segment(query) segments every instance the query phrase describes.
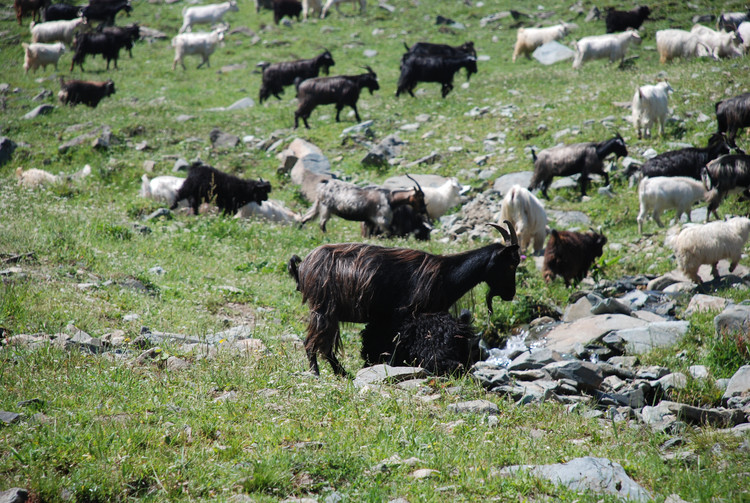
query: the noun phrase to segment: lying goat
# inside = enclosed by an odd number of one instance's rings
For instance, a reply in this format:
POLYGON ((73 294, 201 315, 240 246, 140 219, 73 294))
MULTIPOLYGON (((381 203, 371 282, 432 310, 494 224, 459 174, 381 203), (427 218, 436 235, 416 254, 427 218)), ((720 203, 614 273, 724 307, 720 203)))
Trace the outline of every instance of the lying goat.
POLYGON ((288 269, 310 310, 310 316, 305 344, 311 372, 319 374, 317 357, 319 353, 330 363, 336 375, 346 376, 346 371, 334 354, 342 347, 338 322, 367 323, 393 323, 409 316, 445 312, 466 293, 481 282, 485 282, 490 286, 485 301, 492 313, 492 299, 497 296, 508 302, 515 296, 515 273, 520 260, 517 240, 512 224, 506 222, 509 231, 492 224, 503 236, 506 244, 494 243, 481 248, 453 255, 435 255, 416 250, 400 248, 388 248, 360 243, 345 243, 319 246, 302 261, 296 254, 289 260, 288 269))
MULTIPOLYGON (((184 182, 186 178, 171 176, 158 176, 150 180, 146 174, 141 177, 142 183, 140 192, 140 196, 146 198, 165 203, 171 206, 176 202, 177 193, 184 182)), ((187 204, 181 204, 181 206, 187 206, 187 204)))
POLYGON ((49 185, 61 184, 66 182, 79 180, 91 174, 91 168, 87 163, 83 169, 71 175, 54 175, 46 171, 40 169, 32 168, 24 171, 22 167, 16 168, 16 176, 18 185, 30 189, 34 189, 43 187, 49 185))
POLYGON ((593 231, 585 234, 572 231, 557 231, 552 229, 545 251, 542 272, 545 282, 549 283, 558 275, 563 277, 566 287, 570 286, 571 280, 580 281, 588 274, 588 270, 597 258, 602 255, 604 245, 607 241, 606 237, 593 231))

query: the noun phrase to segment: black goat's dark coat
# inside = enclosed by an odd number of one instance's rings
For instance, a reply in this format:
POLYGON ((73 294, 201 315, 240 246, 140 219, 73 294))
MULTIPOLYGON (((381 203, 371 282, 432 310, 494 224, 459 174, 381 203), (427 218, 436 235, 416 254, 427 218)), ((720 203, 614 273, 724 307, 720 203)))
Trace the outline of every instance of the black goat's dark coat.
POLYGON ((300 1, 296 0, 273 0, 274 22, 278 25, 281 19, 286 16, 289 17, 296 17, 299 22, 302 11, 302 5, 300 1))
POLYGON ((120 49, 129 45, 132 47, 132 43, 129 38, 120 37, 110 33, 102 32, 83 32, 76 35, 73 45, 74 54, 71 63, 70 70, 72 70, 77 63, 83 72, 83 64, 87 55, 92 55, 101 54, 107 63, 107 70, 109 69, 110 61, 114 61, 114 67, 118 68, 119 53, 120 49))
POLYGON ((115 86, 113 81, 109 80, 104 82, 75 80, 65 81, 60 77, 61 90, 58 94, 59 99, 63 104, 74 105, 81 103, 85 104, 95 109, 100 101, 105 97, 115 94, 115 86))
MULTIPOLYGON (((409 204, 394 208, 391 222, 388 228, 388 235, 391 237, 408 237, 413 236, 416 240, 429 241, 432 227, 429 217, 425 210, 421 212, 416 210, 409 204)), ((382 235, 382 232, 371 222, 366 221, 361 223, 361 233, 363 237, 369 237, 382 235)))
POLYGON ((113 25, 116 15, 122 10, 129 14, 132 10, 132 6, 128 0, 114 1, 101 1, 91 2, 86 6, 82 8, 81 13, 82 17, 89 23, 92 21, 100 21, 109 26, 113 25))
POLYGON ((391 324, 406 317, 427 313, 445 312, 463 295, 481 282, 486 282, 490 288, 486 298, 487 307, 491 310, 493 297, 498 296, 507 301, 515 296, 515 273, 520 257, 515 231, 509 226, 512 235, 508 246, 498 243, 462 253, 442 256, 405 248, 388 248, 360 243, 347 243, 319 246, 303 260, 295 255, 289 260, 288 269, 310 310, 310 315, 305 346, 311 370, 318 374, 317 353, 321 354, 332 366, 335 373, 343 376, 346 372, 335 355, 341 344, 338 322, 368 323, 373 322, 391 324))
POLYGON ((31 14, 32 21, 36 21, 41 20, 42 12, 49 3, 49 0, 14 0, 14 8, 19 26, 22 24, 22 18, 26 15, 31 14))
POLYGON ((441 84, 441 94, 444 99, 453 88, 453 79, 456 72, 462 68, 466 68, 468 76, 477 72, 476 57, 464 54, 456 57, 426 56, 417 54, 408 56, 402 61, 401 72, 397 86, 396 97, 402 93, 407 92, 414 98, 413 90, 419 82, 436 82, 441 84))
POLYGON ((735 139, 739 130, 746 127, 750 126, 750 93, 746 93, 720 101, 715 104, 715 110, 719 132, 726 133, 729 144, 734 147, 736 146, 735 139))
POLYGON ((340 122, 340 113, 344 106, 350 106, 354 111, 357 122, 361 122, 357 107, 357 101, 363 88, 369 89, 371 94, 380 88, 374 71, 369 69, 368 73, 356 75, 348 75, 312 78, 300 83, 297 89, 298 107, 295 113, 295 128, 298 128, 298 121, 301 117, 306 128, 310 128, 307 120, 312 112, 318 105, 327 104, 336 104, 336 121, 340 122))
POLYGON ((747 195, 750 191, 750 156, 743 154, 735 154, 722 156, 708 163, 701 171, 701 178, 707 190, 711 191, 708 195, 708 217, 712 212, 718 220, 717 210, 721 202, 729 192, 743 189, 747 195))
POLYGON ((80 6, 70 5, 61 3, 57 3, 48 6, 44 11, 44 16, 45 22, 60 20, 71 20, 80 16, 81 8, 80 6))
POLYGON ((101 26, 97 29, 102 33, 104 33, 111 37, 115 44, 120 47, 127 49, 130 57, 132 58, 132 49, 136 41, 140 39, 140 28, 138 24, 134 23, 123 27, 115 26, 101 26))
POLYGON ((269 182, 262 180, 246 180, 223 172, 200 162, 195 162, 189 168, 188 175, 178 191, 171 209, 177 208, 179 201, 187 199, 194 213, 198 214, 200 205, 204 202, 213 203, 222 210, 224 214, 234 214, 243 206, 251 202, 260 203, 268 199, 268 193, 272 190, 269 182))
POLYGON ((361 355, 366 366, 382 363, 386 363, 392 366, 405 365, 419 366, 434 374, 445 375, 468 370, 479 358, 478 339, 475 335, 469 319, 456 319, 447 313, 442 312, 408 316, 403 319, 384 323, 375 321, 367 324, 360 333, 362 341, 361 355))
POLYGON ((544 262, 542 270, 542 274, 546 282, 550 282, 558 275, 563 277, 566 286, 570 285, 571 280, 580 281, 586 276, 590 267, 598 256, 602 255, 604 245, 607 241, 606 237, 593 231, 585 234, 572 231, 559 231, 552 229, 544 254, 544 262))
POLYGON ((293 85, 298 78, 300 83, 306 79, 318 77, 321 68, 324 74, 328 75, 330 67, 335 65, 332 55, 327 49, 324 52, 314 58, 269 64, 263 68, 262 77, 262 82, 259 94, 259 100, 261 104, 272 95, 280 100, 285 86, 293 85))
POLYGON ((705 148, 690 147, 662 153, 646 161, 640 169, 643 177, 660 177, 685 176, 699 180, 702 167, 712 160, 730 152, 730 147, 724 135, 718 133, 711 136, 705 148))
MULTIPOLYGON (((418 42, 410 47, 406 46, 407 52, 402 56, 401 63, 401 72, 406 61, 410 56, 426 56, 439 57, 443 58, 448 57, 459 58, 467 55, 472 56, 476 59, 477 55, 473 41, 468 41, 459 46, 452 46, 445 44, 438 44, 427 42, 418 42)), ((469 80, 473 72, 467 66, 467 80, 469 80)))
POLYGON ((648 6, 638 6, 629 11, 622 11, 614 9, 608 9, 605 21, 607 33, 623 32, 630 28, 639 29, 643 22, 647 19, 651 12, 648 6))

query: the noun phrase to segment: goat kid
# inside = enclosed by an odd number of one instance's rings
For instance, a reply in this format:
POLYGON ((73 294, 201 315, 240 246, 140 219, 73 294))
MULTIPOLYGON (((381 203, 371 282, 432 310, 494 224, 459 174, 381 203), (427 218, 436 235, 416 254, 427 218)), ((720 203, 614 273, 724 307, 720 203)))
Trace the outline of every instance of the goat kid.
POLYGON ((59 59, 65 51, 65 46, 60 42, 52 44, 34 43, 30 44, 23 42, 22 46, 24 49, 24 63, 23 67, 26 74, 30 69, 34 71, 38 68, 46 69, 46 65, 54 65, 56 71, 59 59))

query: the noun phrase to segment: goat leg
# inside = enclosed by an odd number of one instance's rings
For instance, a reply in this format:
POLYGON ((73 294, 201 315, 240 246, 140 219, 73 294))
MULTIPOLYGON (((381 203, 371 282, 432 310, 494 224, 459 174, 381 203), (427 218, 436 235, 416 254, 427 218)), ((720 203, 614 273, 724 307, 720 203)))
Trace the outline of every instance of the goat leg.
POLYGON ((355 117, 358 123, 362 122, 357 109, 356 103, 352 105, 352 107, 355 113, 355 117))

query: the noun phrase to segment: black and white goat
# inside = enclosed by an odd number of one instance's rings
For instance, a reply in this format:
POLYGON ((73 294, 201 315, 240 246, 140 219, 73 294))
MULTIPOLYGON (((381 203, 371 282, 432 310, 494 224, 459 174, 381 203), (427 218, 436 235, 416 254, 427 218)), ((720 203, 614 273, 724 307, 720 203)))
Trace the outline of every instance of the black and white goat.
POLYGON ((356 75, 345 75, 329 77, 321 77, 308 79, 300 83, 297 89, 298 107, 295 113, 294 129, 298 127, 299 117, 303 120, 305 127, 309 129, 308 119, 311 113, 318 105, 329 104, 336 104, 336 121, 340 122, 340 113, 344 106, 350 106, 354 111, 357 122, 362 122, 356 106, 362 88, 368 88, 371 94, 380 88, 377 79, 377 74, 367 65, 367 73, 356 75))
POLYGON ((625 31, 629 28, 635 29, 639 29, 643 22, 647 19, 651 12, 648 6, 641 6, 633 8, 629 11, 622 11, 612 8, 608 9, 605 21, 607 33, 612 33, 625 31))
POLYGON ((268 194, 271 190, 270 183, 261 179, 257 180, 246 180, 220 171, 210 166, 198 161, 191 164, 187 177, 180 187, 170 208, 175 210, 181 200, 187 199, 194 214, 198 214, 199 208, 202 202, 214 203, 226 214, 235 214, 241 207, 250 202, 260 203, 268 199, 268 194))
POLYGON ((604 169, 603 159, 614 153, 616 157, 623 157, 628 155, 626 145, 622 137, 618 133, 614 138, 600 142, 589 142, 558 146, 542 150, 537 156, 532 148, 532 154, 534 162, 534 172, 529 186, 529 190, 541 189, 544 197, 549 200, 547 190, 554 176, 567 176, 580 173, 579 181, 582 196, 586 195, 587 186, 590 174, 601 174, 605 179, 605 185, 609 185, 609 175, 604 169))
POLYGON ((488 310, 492 313, 492 299, 498 295, 505 301, 512 300, 516 292, 515 275, 520 259, 517 239, 512 224, 506 223, 508 230, 491 223, 503 236, 505 244, 497 242, 478 249, 451 255, 434 255, 423 251, 403 248, 390 248, 360 243, 349 243, 322 245, 315 249, 303 260, 295 255, 289 260, 288 269, 310 310, 305 346, 311 372, 319 374, 317 358, 319 353, 330 363, 336 375, 348 375, 335 354, 342 346, 338 322, 364 323, 396 321, 423 314, 446 312, 454 303, 475 286, 484 281, 490 287, 485 299, 488 310))
MULTIPOLYGON (((691 147, 665 152, 648 160, 639 168, 643 177, 667 177, 684 176, 699 180, 701 168, 712 160, 730 152, 730 147, 724 135, 720 133, 715 133, 709 139, 707 146, 703 148, 691 147)), ((626 174, 632 175, 634 170, 629 170, 626 174)))
POLYGON ((739 130, 744 128, 750 126, 750 93, 743 93, 743 94, 722 100, 715 104, 715 110, 719 132, 726 133, 729 144, 733 147, 736 147, 735 139, 739 130))
POLYGON ((397 98, 401 93, 407 92, 414 98, 413 90, 419 82, 436 82, 441 84, 441 94, 444 99, 453 88, 453 79, 456 72, 462 68, 466 68, 468 78, 477 71, 476 57, 466 54, 446 57, 434 56, 410 55, 403 60, 396 93, 397 98))
POLYGON ((707 221, 711 213, 718 219, 717 208, 728 193, 744 190, 746 196, 750 196, 750 156, 743 154, 735 154, 722 156, 708 163, 701 171, 701 177, 706 189, 710 191, 708 195, 708 206, 707 221))
POLYGON ((293 85, 298 78, 300 83, 307 79, 317 77, 321 69, 325 75, 329 75, 329 67, 336 65, 332 55, 327 49, 324 52, 313 58, 309 59, 301 59, 292 61, 267 64, 262 64, 262 82, 259 94, 259 102, 262 103, 272 95, 280 100, 285 86, 293 85))

